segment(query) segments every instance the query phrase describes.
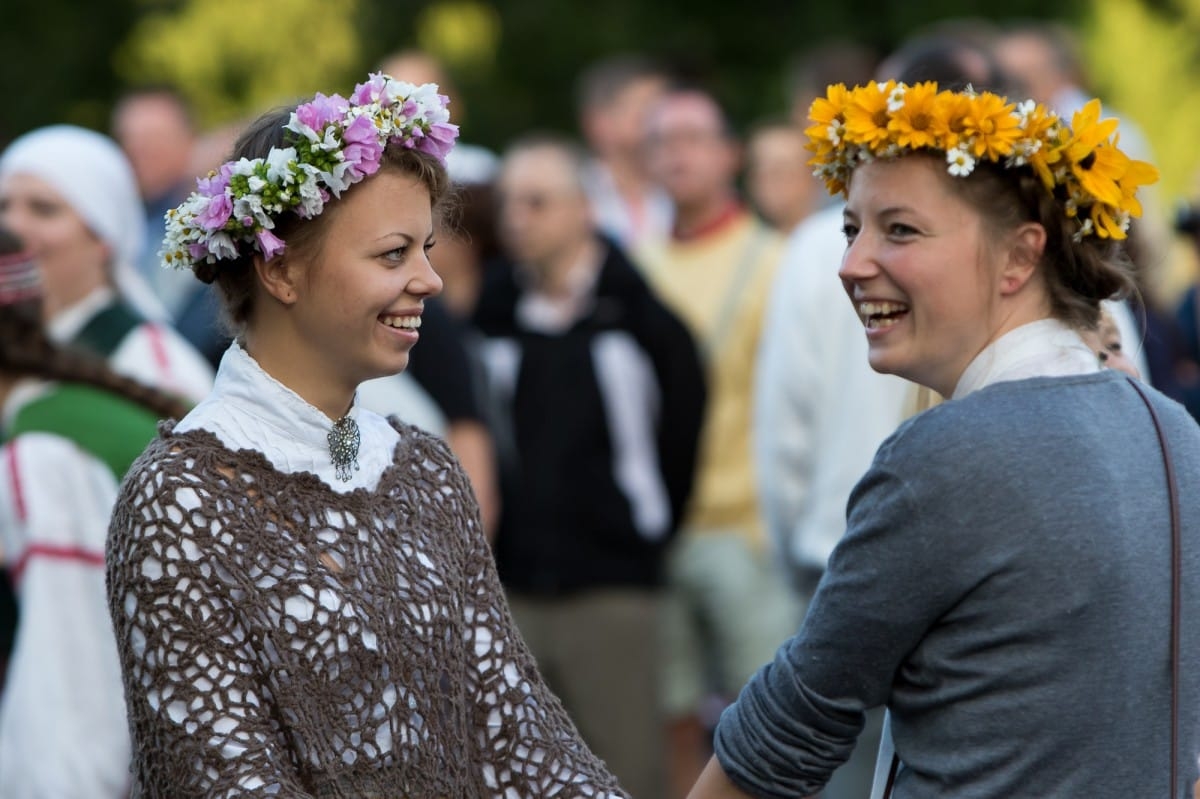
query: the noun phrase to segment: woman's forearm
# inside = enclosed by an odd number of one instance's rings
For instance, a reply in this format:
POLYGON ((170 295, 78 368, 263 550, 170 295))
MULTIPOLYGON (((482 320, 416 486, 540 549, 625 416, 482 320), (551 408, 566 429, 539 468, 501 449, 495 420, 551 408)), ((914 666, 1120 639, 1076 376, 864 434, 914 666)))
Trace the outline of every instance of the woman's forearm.
MULTIPOLYGON (((688 799, 756 799, 753 795, 743 791, 733 784, 730 780, 715 755, 709 761, 697 781, 688 795, 688 799)), ((815 796, 808 799, 816 799, 815 796)))

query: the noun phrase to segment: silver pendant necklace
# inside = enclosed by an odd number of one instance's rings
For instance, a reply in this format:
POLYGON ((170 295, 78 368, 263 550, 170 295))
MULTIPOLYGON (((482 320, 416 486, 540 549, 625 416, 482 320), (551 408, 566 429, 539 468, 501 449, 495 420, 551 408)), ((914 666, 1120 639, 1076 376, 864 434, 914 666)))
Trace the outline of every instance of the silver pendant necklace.
POLYGON ((334 466, 337 479, 346 482, 350 480, 354 472, 359 469, 357 458, 361 441, 360 429, 354 419, 347 415, 335 422, 327 437, 331 459, 334 466))

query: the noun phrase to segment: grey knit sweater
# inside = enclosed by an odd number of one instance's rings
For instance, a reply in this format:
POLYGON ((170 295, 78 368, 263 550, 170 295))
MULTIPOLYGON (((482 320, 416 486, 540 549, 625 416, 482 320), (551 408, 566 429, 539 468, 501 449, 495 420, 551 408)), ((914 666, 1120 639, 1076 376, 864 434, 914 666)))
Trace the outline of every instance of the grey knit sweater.
MULTIPOLYGON (((896 799, 951 797, 1167 797, 1169 746, 1170 529, 1162 458, 1148 411, 1124 376, 1106 371, 1081 377, 1033 379, 997 384, 935 408, 906 423, 885 443, 849 501, 847 534, 835 552, 802 628, 757 675, 723 716, 716 735, 717 756, 734 783, 757 797, 797 797, 816 793, 852 749, 867 707, 888 705, 896 748, 903 764, 893 793, 896 799)), ((1184 558, 1181 777, 1177 798, 1196 777, 1196 753, 1200 751, 1200 454, 1200 429, 1180 405, 1151 392, 1169 437, 1181 492, 1184 558)))

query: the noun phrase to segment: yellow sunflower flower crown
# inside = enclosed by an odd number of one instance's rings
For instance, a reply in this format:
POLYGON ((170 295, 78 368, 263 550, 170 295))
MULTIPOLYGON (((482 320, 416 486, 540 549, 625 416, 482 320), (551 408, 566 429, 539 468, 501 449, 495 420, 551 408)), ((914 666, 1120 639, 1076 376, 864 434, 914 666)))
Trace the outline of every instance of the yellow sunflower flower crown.
POLYGON ((1029 167, 1052 194, 1062 202, 1067 217, 1079 222, 1074 237, 1077 242, 1090 235, 1116 240, 1125 239, 1131 218, 1141 216, 1142 208, 1135 196, 1138 187, 1158 181, 1158 170, 1147 162, 1131 159, 1118 148, 1117 119, 1100 120, 1100 102, 1094 99, 1074 115, 1070 125, 1042 105, 1031 100, 1018 104, 991 92, 939 90, 935 81, 908 85, 891 80, 848 89, 842 84, 830 86, 825 97, 814 100, 810 112, 811 126, 806 129, 814 174, 823 179, 831 194, 844 193, 853 168, 875 158, 897 157, 907 151, 943 152, 951 175, 965 178, 981 159, 1009 168, 1029 167))

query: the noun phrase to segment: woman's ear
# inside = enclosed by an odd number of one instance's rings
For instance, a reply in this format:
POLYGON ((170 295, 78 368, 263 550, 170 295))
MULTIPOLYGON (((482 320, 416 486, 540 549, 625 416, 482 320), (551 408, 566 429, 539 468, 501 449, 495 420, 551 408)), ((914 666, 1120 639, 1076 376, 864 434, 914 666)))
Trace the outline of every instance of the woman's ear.
POLYGON ((297 280, 299 272, 293 259, 285 252, 268 259, 259 253, 254 256, 253 263, 259 281, 267 293, 285 306, 290 306, 297 299, 297 280))
POLYGON ((1012 295, 1021 290, 1035 274, 1042 259, 1047 239, 1045 228, 1040 224, 1033 221, 1022 224, 1010 233, 1007 259, 1001 272, 1000 289, 1002 295, 1012 295))

